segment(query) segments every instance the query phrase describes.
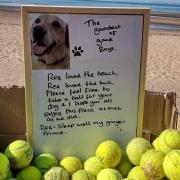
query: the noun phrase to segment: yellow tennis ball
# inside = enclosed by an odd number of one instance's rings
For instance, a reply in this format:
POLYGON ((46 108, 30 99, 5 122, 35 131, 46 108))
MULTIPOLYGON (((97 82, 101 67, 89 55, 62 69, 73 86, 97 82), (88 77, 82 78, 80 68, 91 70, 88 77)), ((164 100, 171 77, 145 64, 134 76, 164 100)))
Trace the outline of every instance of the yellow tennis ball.
POLYGON ((102 167, 107 168, 113 168, 117 166, 120 162, 122 158, 122 151, 120 146, 117 142, 110 140, 108 140, 103 142, 97 147, 96 154, 97 161, 102 167))
POLYGON ((154 148, 154 149, 159 150, 159 146, 158 142, 159 138, 157 137, 153 142, 152 144, 154 148))
POLYGON ((95 176, 88 171, 86 170, 80 170, 76 171, 76 172, 72 174, 72 180, 96 180, 95 176))
POLYGON ((2 153, 0 153, 0 179, 5 179, 7 176, 10 166, 8 158, 2 153))
POLYGON ((6 179, 6 180, 10 178, 13 178, 14 177, 12 172, 10 168, 7 174, 6 179))
POLYGON ((107 168, 105 169, 104 169, 101 171, 100 172, 97 176, 97 180, 121 180, 122 178, 122 176, 119 171, 111 168, 107 168))
POLYGON ((159 136, 159 137, 154 140, 153 144, 154 148, 161 151, 166 154, 167 153, 170 151, 174 149, 180 149, 180 132, 174 129, 167 129, 163 131, 159 136))
POLYGON ((70 180, 70 175, 66 170, 61 167, 53 167, 50 169, 44 174, 43 179, 44 180, 70 180))
POLYGON ((144 153, 150 149, 152 149, 152 147, 149 141, 143 138, 137 137, 139 138, 135 138, 131 140, 128 144, 126 148, 126 152, 128 157, 130 161, 133 165, 140 165, 140 161, 141 157, 144 153))
POLYGON ((118 171, 121 173, 122 177, 125 177, 123 178, 127 177, 127 176, 129 172, 133 167, 133 166, 126 156, 123 156, 122 161, 120 163, 117 167, 118 171))
POLYGON ((17 176, 15 177, 19 180, 40 180, 42 179, 42 175, 39 169, 34 166, 29 166, 25 168, 18 172, 17 176))
POLYGON ((135 180, 149 180, 149 179, 145 174, 143 170, 140 166, 135 166, 137 167, 132 168, 130 172, 128 174, 128 179, 135 180))
POLYGON ((153 149, 152 149, 150 150, 149 150, 143 154, 141 158, 140 165, 143 169, 146 175, 152 179, 160 179, 164 177, 165 177, 164 171, 163 168, 164 153, 161 152, 161 151, 153 149))
POLYGON ((14 169, 20 169, 26 167, 31 163, 33 156, 33 151, 31 146, 28 142, 21 140, 17 140, 8 145, 8 146, 5 151, 5 154, 8 158, 10 162, 10 166, 14 169))
POLYGON ((39 170, 40 168, 41 173, 43 173, 43 174, 51 168, 51 167, 55 166, 59 165, 58 164, 57 160, 55 156, 49 153, 44 153, 39 155, 34 159, 33 163, 39 170))
POLYGON ((89 157, 84 163, 84 169, 88 171, 94 175, 97 176, 97 174, 104 168, 102 166, 98 164, 96 156, 91 156, 93 157, 89 157))
POLYGON ((180 180, 180 150, 173 150, 171 151, 166 155, 164 159, 163 164, 164 171, 167 177, 172 180, 180 180))
POLYGON ((79 170, 83 168, 82 162, 81 161, 78 157, 72 156, 66 156, 68 157, 64 157, 59 163, 60 167, 61 166, 65 169, 71 174, 72 174, 79 170))

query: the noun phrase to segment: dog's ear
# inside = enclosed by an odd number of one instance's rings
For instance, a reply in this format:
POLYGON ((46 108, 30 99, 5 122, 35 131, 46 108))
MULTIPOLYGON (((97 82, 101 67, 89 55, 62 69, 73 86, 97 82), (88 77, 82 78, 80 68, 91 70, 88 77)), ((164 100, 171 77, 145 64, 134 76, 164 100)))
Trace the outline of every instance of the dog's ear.
POLYGON ((69 32, 68 25, 66 25, 66 30, 65 39, 65 43, 68 49, 69 47, 69 32))

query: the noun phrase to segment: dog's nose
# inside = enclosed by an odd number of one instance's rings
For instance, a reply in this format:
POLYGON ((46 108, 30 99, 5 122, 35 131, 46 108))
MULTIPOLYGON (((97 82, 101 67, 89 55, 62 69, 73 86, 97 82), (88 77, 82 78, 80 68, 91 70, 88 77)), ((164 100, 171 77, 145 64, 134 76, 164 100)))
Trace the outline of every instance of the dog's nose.
POLYGON ((44 36, 45 36, 46 32, 42 26, 35 26, 33 29, 33 36, 35 40, 39 41, 43 40, 44 36))

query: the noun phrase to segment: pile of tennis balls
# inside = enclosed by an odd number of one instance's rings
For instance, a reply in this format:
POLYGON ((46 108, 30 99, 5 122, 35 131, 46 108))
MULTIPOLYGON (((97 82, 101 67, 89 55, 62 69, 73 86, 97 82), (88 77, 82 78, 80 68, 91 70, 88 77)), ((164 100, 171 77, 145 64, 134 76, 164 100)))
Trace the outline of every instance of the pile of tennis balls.
POLYGON ((63 157, 60 161, 53 155, 49 153, 44 153, 33 158, 33 150, 28 142, 21 140, 14 141, 13 143, 9 144, 4 153, 0 153, 0 180, 76 180, 118 180, 122 179, 131 180, 154 180, 161 179, 180 180, 180 132, 173 129, 167 129, 160 134, 151 145, 149 141, 143 138, 133 138, 127 145, 125 154, 124 155, 119 144, 112 140, 105 141, 99 144, 94 155, 83 162, 81 161, 79 157, 71 156, 63 157))

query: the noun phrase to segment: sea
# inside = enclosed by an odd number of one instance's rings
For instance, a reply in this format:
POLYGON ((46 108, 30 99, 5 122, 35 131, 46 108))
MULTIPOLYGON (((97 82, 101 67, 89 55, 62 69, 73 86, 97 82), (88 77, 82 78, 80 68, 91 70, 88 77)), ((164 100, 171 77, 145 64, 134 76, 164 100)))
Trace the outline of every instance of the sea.
POLYGON ((151 9, 151 23, 150 28, 154 29, 175 30, 180 31, 180 0, 125 0, 73 0, 37 0, 39 1, 31 0, 0 0, 0 8, 7 8, 18 9, 22 6, 20 5, 26 4, 31 5, 29 4, 42 5, 47 5, 68 6, 84 6, 105 7, 147 7, 151 9))

